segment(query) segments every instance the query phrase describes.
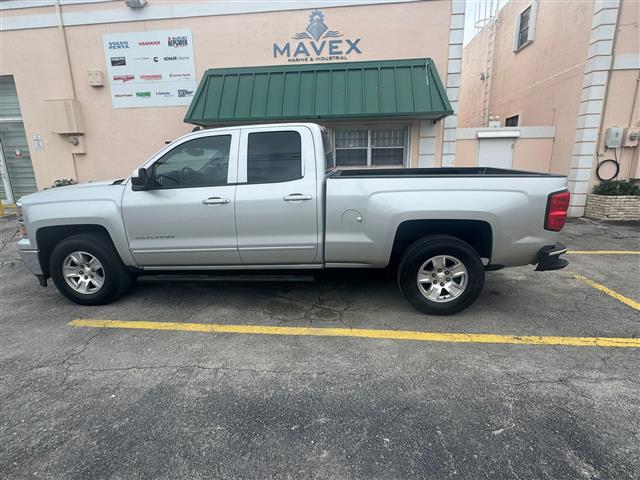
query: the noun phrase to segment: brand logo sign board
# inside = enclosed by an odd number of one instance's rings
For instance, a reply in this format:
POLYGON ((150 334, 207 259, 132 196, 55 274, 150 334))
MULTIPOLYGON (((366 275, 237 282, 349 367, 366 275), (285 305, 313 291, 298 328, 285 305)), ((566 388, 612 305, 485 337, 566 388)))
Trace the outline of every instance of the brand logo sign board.
POLYGON ((197 86, 196 83, 192 36, 190 28, 155 31, 103 34, 103 43, 113 108, 151 107, 185 105, 189 105, 197 86))
POLYGON ((309 17, 309 23, 304 31, 296 33, 289 39, 282 42, 274 42, 272 48, 273 57, 277 59, 285 59, 288 63, 311 62, 333 62, 349 60, 362 54, 361 38, 350 37, 337 30, 330 30, 326 24, 324 14, 319 10, 313 10, 309 17))

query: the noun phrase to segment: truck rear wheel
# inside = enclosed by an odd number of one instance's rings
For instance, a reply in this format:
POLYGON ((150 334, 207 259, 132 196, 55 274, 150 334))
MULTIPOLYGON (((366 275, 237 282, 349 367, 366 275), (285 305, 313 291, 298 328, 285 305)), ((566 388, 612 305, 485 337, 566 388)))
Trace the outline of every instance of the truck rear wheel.
POLYGON ((473 303, 481 293, 484 283, 484 267, 478 253, 467 243, 455 237, 447 235, 435 235, 419 239, 409 246, 403 255, 398 268, 398 281, 400 289, 405 298, 417 309, 423 313, 438 315, 449 315, 462 311, 473 303))
POLYGON ((106 236, 98 234, 79 234, 68 237, 55 246, 50 256, 49 269, 52 280, 60 292, 66 297, 76 303, 84 305, 96 305, 109 303, 123 294, 130 286, 133 276, 126 270, 113 246, 106 236))

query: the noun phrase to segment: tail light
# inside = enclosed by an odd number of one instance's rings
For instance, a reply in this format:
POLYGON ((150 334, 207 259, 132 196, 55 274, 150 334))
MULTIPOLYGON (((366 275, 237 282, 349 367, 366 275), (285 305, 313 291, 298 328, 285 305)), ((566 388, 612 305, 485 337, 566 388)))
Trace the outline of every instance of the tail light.
POLYGON ((545 221, 545 229, 558 232, 563 228, 566 222, 570 199, 570 193, 566 189, 565 191, 557 192, 550 194, 548 198, 545 221))

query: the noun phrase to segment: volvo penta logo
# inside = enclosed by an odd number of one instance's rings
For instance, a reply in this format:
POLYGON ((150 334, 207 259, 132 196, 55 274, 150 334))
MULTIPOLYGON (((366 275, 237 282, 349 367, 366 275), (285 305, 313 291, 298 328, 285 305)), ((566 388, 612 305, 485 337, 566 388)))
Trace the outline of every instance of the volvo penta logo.
POLYGON ((309 18, 310 21, 305 30, 292 36, 293 40, 299 40, 299 42, 287 42, 283 44, 273 43, 273 58, 285 57, 291 62, 303 62, 347 60, 349 54, 362 54, 359 44, 361 39, 337 38, 344 36, 341 32, 329 29, 324 21, 325 17, 320 10, 313 10, 309 18))
POLYGON ((189 97, 193 95, 194 91, 186 90, 188 89, 179 89, 177 90, 178 94, 178 97, 189 97))

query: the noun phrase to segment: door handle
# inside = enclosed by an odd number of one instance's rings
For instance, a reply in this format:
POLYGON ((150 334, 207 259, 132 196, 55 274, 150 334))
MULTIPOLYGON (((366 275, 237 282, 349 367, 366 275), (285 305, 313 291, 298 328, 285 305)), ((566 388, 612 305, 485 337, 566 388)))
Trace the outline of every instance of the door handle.
POLYGON ((216 197, 211 197, 202 201, 203 204, 208 205, 224 204, 228 204, 230 203, 230 199, 226 198, 216 197))
POLYGON ((283 197, 284 202, 285 201, 304 201, 311 200, 312 196, 308 194, 294 193, 283 197))

